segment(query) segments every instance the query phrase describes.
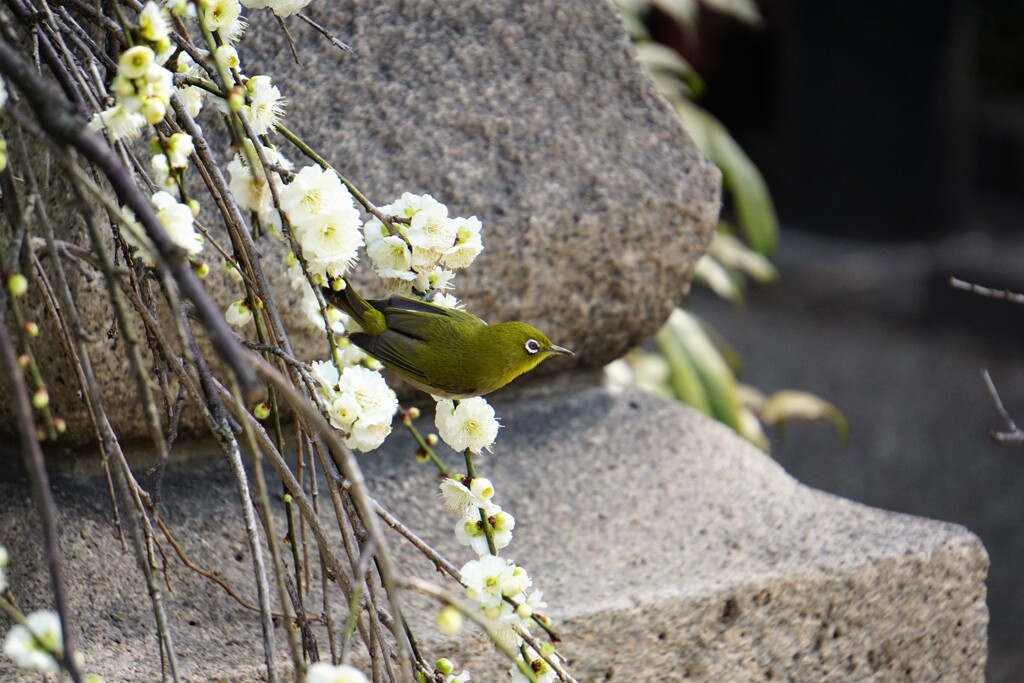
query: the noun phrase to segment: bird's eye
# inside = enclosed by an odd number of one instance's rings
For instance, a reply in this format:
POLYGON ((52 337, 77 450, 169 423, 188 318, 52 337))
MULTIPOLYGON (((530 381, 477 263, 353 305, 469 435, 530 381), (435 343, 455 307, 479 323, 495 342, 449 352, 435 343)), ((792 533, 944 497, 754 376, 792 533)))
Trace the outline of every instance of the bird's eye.
POLYGON ((529 339, 525 344, 525 348, 528 353, 532 355, 538 353, 540 349, 540 345, 537 341, 533 339, 529 339))

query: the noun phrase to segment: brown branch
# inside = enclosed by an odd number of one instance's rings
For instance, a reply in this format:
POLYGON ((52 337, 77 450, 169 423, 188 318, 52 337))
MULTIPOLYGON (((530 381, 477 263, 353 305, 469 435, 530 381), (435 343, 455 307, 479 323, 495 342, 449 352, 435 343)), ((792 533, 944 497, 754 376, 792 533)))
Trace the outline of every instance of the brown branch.
POLYGON ((193 272, 183 252, 170 238, 157 217, 155 210, 139 189, 128 171, 112 152, 102 137, 87 130, 59 89, 43 78, 5 41, 0 40, 0 70, 23 94, 44 130, 58 143, 76 149, 89 161, 101 169, 119 199, 133 211, 155 247, 157 266, 171 273, 179 289, 195 307, 197 315, 207 329, 212 343, 238 379, 249 399, 255 399, 257 384, 254 373, 223 316, 193 272))

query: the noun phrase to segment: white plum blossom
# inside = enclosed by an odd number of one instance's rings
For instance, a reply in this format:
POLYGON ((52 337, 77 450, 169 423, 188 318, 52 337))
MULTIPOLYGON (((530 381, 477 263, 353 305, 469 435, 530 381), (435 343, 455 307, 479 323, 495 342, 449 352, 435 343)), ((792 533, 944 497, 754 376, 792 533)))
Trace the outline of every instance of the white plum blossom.
MULTIPOLYGON (((197 117, 202 108, 207 92, 199 87, 185 84, 177 88, 177 92, 186 110, 192 118, 197 117)), ((177 73, 198 78, 203 72, 201 67, 185 52, 181 52, 177 58, 177 73)))
MULTIPOLYGON (((445 477, 440 483, 441 496, 444 504, 447 509, 465 516, 473 515, 477 509, 482 509, 489 514, 495 507, 489 501, 489 497, 485 498, 479 495, 480 487, 475 491, 469 487, 452 477, 445 477)), ((493 495, 493 488, 490 494, 493 495)))
POLYGON ((227 44, 216 47, 215 54, 215 61, 226 68, 231 69, 237 69, 240 64, 239 56, 235 47, 227 44))
MULTIPOLYGON (((530 661, 525 661, 521 655, 517 662, 525 662, 527 667, 532 670, 538 683, 554 683, 557 679, 557 674, 545 660, 531 647, 525 646, 526 653, 530 661)), ((514 665, 509 671, 512 683, 530 683, 530 679, 519 670, 518 665, 514 665)), ((549 659, 557 663, 559 660, 554 651, 546 654, 549 659)))
POLYGON ((445 679, 445 683, 467 683, 471 680, 471 676, 468 671, 464 670, 459 675, 449 674, 445 679))
POLYGON ((452 221, 456 228, 456 237, 455 244, 444 252, 441 262, 445 267, 455 270, 468 267, 483 250, 482 238, 480 233, 482 225, 480 220, 475 216, 467 218, 459 218, 452 221))
POLYGON ((285 101, 277 87, 273 85, 269 76, 263 75, 251 77, 246 83, 246 88, 249 94, 251 103, 248 108, 248 117, 254 131, 257 135, 262 135, 273 129, 284 110, 285 101))
POLYGON ((295 236, 300 245, 309 270, 319 284, 326 284, 327 280, 344 276, 358 256, 358 248, 364 244, 361 219, 350 192, 340 181, 336 174, 316 166, 307 166, 300 170, 291 182, 281 189, 281 205, 293 227, 295 236))
POLYGON ((454 295, 447 293, 437 293, 430 299, 430 303, 441 307, 453 309, 461 309, 462 305, 454 295))
POLYGON ((157 216, 172 241, 190 256, 194 256, 203 250, 203 238, 194 228, 194 217, 190 208, 186 205, 179 203, 173 196, 166 192, 160 191, 152 195, 152 202, 157 211, 157 216))
POLYGON ((439 436, 455 451, 468 451, 478 453, 485 449, 489 449, 496 437, 500 426, 493 409, 482 396, 459 401, 458 407, 449 399, 438 401, 436 408, 435 423, 439 436))
POLYGON ((188 167, 189 157, 194 151, 193 139, 190 135, 183 133, 174 133, 168 139, 166 153, 172 168, 180 169, 188 167))
POLYGON ((170 31, 167 19, 167 11, 151 0, 144 5, 139 15, 139 33, 144 40, 157 46, 158 52, 164 52, 170 40, 170 31))
POLYGON ((94 132, 105 130, 112 141, 125 140, 130 140, 138 137, 147 120, 140 114, 130 110, 119 104, 115 105, 94 115, 87 127, 94 132))
MULTIPOLYGON (((478 512, 468 513, 468 514, 457 522, 454 528, 455 535, 460 544, 471 547, 478 556, 488 555, 490 551, 484 527, 478 512)), ((511 515, 502 511, 499 506, 492 506, 496 508, 487 512, 492 530, 492 538, 496 549, 499 550, 508 546, 512 539, 515 520, 511 515)))
POLYGON ((176 190, 176 183, 173 176, 170 175, 170 169, 167 158, 164 154, 158 153, 151 157, 150 163, 151 175, 154 182, 160 189, 170 192, 176 190))
POLYGON ((141 45, 137 45, 127 49, 119 56, 118 63, 118 75, 126 79, 138 79, 144 77, 151 66, 154 64, 156 56, 153 50, 149 46, 141 45))
POLYGON ((272 10, 277 16, 282 17, 290 16, 299 12, 309 4, 312 0, 268 0, 266 6, 272 10))
POLYGON ((387 419, 388 425, 398 408, 397 398, 380 373, 361 367, 346 367, 341 374, 338 384, 339 391, 343 393, 352 393, 356 398, 361 408, 361 418, 372 422, 379 422, 387 419))
POLYGON ((223 40, 228 43, 236 42, 245 28, 246 24, 240 15, 241 6, 238 0, 200 0, 199 4, 201 20, 204 27, 212 32, 219 32, 223 40))
POLYGON ((27 626, 19 624, 12 626, 6 637, 3 649, 4 655, 13 661, 18 667, 50 674, 57 674, 61 669, 51 652, 63 655, 63 641, 60 621, 57 613, 49 610, 41 610, 32 613, 26 618, 27 626))
MULTIPOLYGON (((269 224, 273 224, 275 211, 273 204, 273 199, 262 166, 258 167, 255 174, 251 172, 243 155, 238 153, 228 165, 229 181, 229 190, 240 208, 255 213, 260 220, 269 224)), ((279 166, 287 170, 291 168, 291 162, 273 147, 262 147, 261 151, 268 162, 279 166)), ((282 187, 279 175, 274 171, 269 176, 278 188, 282 187)), ((247 139, 244 144, 248 145, 253 158, 257 157, 255 149, 247 139)))
POLYGON ((351 666, 343 664, 339 665, 334 665, 324 662, 315 662, 310 665, 306 673, 306 683, 369 683, 369 679, 359 670, 351 666))
POLYGON ((347 366, 339 373, 334 364, 328 361, 318 361, 311 364, 311 375, 319 386, 318 393, 333 426, 346 433, 345 443, 351 448, 365 452, 379 447, 390 433, 393 417, 399 408, 397 398, 380 373, 361 366, 347 366))
MULTIPOLYGON (((150 46, 136 45, 122 53, 118 62, 118 74, 111 83, 118 104, 128 111, 141 115, 145 122, 156 124, 163 119, 170 101, 170 96, 173 89, 173 75, 159 63, 156 55, 150 46)), ((115 112, 111 112, 108 116, 113 116, 115 112)))
POLYGON ((511 598, 522 592, 514 590, 521 584, 514 574, 519 568, 508 559, 491 555, 487 555, 476 560, 469 561, 460 568, 460 579, 465 586, 467 596, 483 608, 499 607, 505 597, 511 598))
POLYGON ((235 327, 243 327, 253 320, 253 311, 247 300, 243 299, 234 302, 229 306, 225 313, 226 322, 235 327))

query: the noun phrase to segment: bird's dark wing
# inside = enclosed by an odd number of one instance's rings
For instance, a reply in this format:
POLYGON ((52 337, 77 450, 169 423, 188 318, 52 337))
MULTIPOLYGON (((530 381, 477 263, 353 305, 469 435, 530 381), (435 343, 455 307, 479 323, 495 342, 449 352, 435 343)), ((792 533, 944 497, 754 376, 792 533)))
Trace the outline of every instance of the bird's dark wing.
POLYGON ((388 300, 389 304, 383 311, 385 315, 387 329, 420 340, 428 338, 428 333, 432 333, 431 339, 438 337, 438 333, 454 325, 485 325, 483 321, 467 312, 438 306, 425 302, 396 296, 388 300))
POLYGON ((389 330, 380 335, 370 335, 362 333, 349 333, 349 339, 356 345, 387 366, 414 379, 425 383, 427 379, 422 370, 411 363, 408 359, 417 357, 420 353, 424 342, 389 330))

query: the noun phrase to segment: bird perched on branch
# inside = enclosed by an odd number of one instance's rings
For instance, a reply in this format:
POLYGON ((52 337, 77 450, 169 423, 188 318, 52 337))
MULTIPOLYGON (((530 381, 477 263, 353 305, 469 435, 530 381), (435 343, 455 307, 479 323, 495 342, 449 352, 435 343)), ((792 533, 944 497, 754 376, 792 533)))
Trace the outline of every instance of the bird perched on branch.
POLYGON ((421 390, 442 398, 459 399, 485 395, 503 386, 549 357, 557 355, 575 355, 572 351, 552 343, 542 332, 523 322, 508 322, 490 325, 472 314, 397 295, 382 300, 365 300, 345 278, 343 288, 338 291, 326 286, 322 291, 327 302, 350 316, 364 331, 349 333, 349 340, 421 390))

